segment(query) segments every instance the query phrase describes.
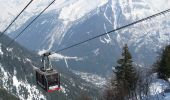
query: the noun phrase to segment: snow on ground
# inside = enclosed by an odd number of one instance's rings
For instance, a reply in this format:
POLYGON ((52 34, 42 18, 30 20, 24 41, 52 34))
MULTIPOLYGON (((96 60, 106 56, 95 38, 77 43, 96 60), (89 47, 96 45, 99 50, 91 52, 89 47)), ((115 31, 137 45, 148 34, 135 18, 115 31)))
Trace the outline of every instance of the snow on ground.
POLYGON ((150 93, 151 95, 155 95, 161 93, 166 89, 169 87, 169 83, 167 81, 160 79, 156 78, 158 77, 157 73, 155 73, 151 75, 152 79, 152 83, 150 85, 150 93))
POLYGON ((1 78, 0 83, 2 83, 4 89, 8 89, 9 88, 5 85, 4 84, 5 82, 6 84, 8 79, 9 73, 5 71, 1 64, 0 65, 1 78))
POLYGON ((64 59, 65 63, 67 68, 69 68, 68 63, 66 59, 64 59))
POLYGON ((0 55, 4 55, 3 54, 1 46, 1 43, 0 45, 0 55))
POLYGON ((30 85, 27 81, 22 81, 17 79, 16 75, 17 73, 15 69, 14 71, 14 75, 12 75, 9 73, 0 65, 0 73, 2 74, 1 77, 0 83, 2 83, 2 85, 4 88, 5 89, 11 92, 12 92, 13 89, 16 88, 16 92, 15 96, 16 95, 22 100, 34 100, 32 99, 41 100, 46 100, 46 99, 42 93, 36 88, 38 87, 34 85, 30 85), (24 88, 27 90, 28 94, 29 93, 27 98, 24 97, 25 93, 21 93, 21 89, 24 88))
POLYGON ((13 48, 8 48, 6 49, 8 52, 12 52, 13 48))
POLYGON ((61 86, 61 92, 62 92, 67 95, 66 90, 61 84, 60 88, 61 86))
POLYGON ((95 85, 96 85, 96 86, 101 88, 102 86, 106 84, 106 79, 100 76, 95 74, 82 72, 78 71, 72 70, 73 73, 79 76, 84 80, 87 82, 89 82, 95 85))
POLYGON ((157 78, 157 74, 156 73, 152 75, 152 79, 153 79, 152 83, 150 85, 150 96, 147 97, 148 100, 170 100, 170 92, 166 92, 164 92, 168 90, 169 91, 170 86, 169 88, 170 85, 169 82, 165 81, 166 80, 159 79, 157 78))
POLYGON ((156 82, 152 83, 150 86, 150 91, 151 95, 155 95, 160 93, 164 91, 168 86, 169 85, 166 81, 159 79, 157 79, 156 82))
POLYGON ((32 61, 28 58, 24 59, 28 62, 30 62, 32 61))
MULTIPOLYGON (((13 86, 15 86, 17 91, 17 94, 20 94, 20 89, 21 87, 25 87, 28 91, 28 93, 32 94, 28 96, 27 100, 32 100, 34 98, 38 99, 36 98, 41 99, 45 99, 45 98, 36 87, 35 85, 30 85, 27 81, 23 82, 24 81, 19 81, 16 76, 16 72, 17 74, 16 70, 14 70, 13 81, 13 86)), ((20 97, 19 95, 20 99, 24 100, 25 98, 24 99, 21 95, 20 97)))

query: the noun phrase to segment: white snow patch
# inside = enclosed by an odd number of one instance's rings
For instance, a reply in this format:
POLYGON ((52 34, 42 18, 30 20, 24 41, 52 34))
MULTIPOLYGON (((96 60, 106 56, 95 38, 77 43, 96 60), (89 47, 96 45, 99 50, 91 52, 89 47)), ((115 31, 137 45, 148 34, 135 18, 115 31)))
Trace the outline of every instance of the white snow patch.
MULTIPOLYGON (((61 88, 61 92, 65 94, 67 97, 68 95, 66 89, 67 88, 63 88, 65 87, 61 85, 60 88, 61 88)), ((67 87, 67 85, 64 86, 67 87)))
POLYGON ((21 61, 21 58, 19 57, 16 58, 20 61, 21 61))
POLYGON ((12 52, 13 48, 8 48, 6 49, 8 52, 12 52))
MULTIPOLYGON (((109 34, 105 35, 107 36, 100 37, 100 41, 103 43, 108 43, 106 44, 111 43, 111 38, 109 34), (103 39, 102 40, 102 38, 103 38, 103 39)), ((107 24, 104 24, 104 28, 105 32, 108 32, 106 25, 107 24)))
POLYGON ((3 55, 1 44, 0 45, 0 55, 3 55))
MULTIPOLYGON (((16 70, 14 70, 13 81, 13 86, 17 87, 16 88, 17 94, 20 94, 20 91, 21 87, 25 87, 28 91, 28 93, 30 93, 27 99, 28 100, 32 100, 34 98, 41 100, 41 99, 45 99, 45 98, 37 88, 35 85, 31 85, 26 81, 22 81, 17 79, 16 74, 17 74, 16 70)), ((19 98, 23 100, 25 99, 27 98, 25 98, 21 95, 19 95, 19 98)))
POLYGON ((109 34, 105 35, 108 37, 103 39, 107 42, 105 43, 111 43, 111 38, 109 34))
POLYGON ((65 63, 67 68, 69 68, 68 64, 67 59, 64 58, 65 63))
POLYGON ((30 62, 32 61, 28 58, 24 59, 29 62, 30 62))
POLYGON ((0 65, 0 72, 2 77, 1 78, 0 83, 2 80, 2 84, 4 87, 4 89, 8 89, 8 86, 4 84, 8 83, 7 82, 9 78, 8 79, 9 73, 5 71, 1 64, 0 65))
MULTIPOLYGON (((13 76, 13 85, 17 87, 19 87, 20 83, 21 84, 18 80, 16 76, 13 76)), ((16 70, 14 70, 14 75, 16 75, 16 70)), ((19 89, 16 90, 19 91, 19 89)))
POLYGON ((71 4, 70 5, 63 8, 62 9, 60 15, 59 14, 59 19, 63 19, 62 20, 67 23, 68 21, 72 21, 71 22, 81 18, 82 17, 87 14, 91 11, 107 3, 109 1, 105 0, 77 0, 75 3, 71 4))
POLYGON ((105 18, 107 19, 110 24, 112 24, 111 18, 110 20, 106 14, 106 12, 108 8, 108 6, 107 6, 104 13, 105 18))
POLYGON ((45 20, 41 22, 41 25, 45 24, 47 21, 45 20))
POLYGON ((109 34, 105 35, 107 36, 103 36, 103 40, 101 37, 100 40, 103 44, 104 43, 108 44, 112 42, 110 41, 112 40, 109 34))
POLYGON ((94 50, 93 51, 96 56, 99 55, 99 50, 101 49, 98 48, 94 50))
POLYGON ((103 37, 100 37, 100 41, 103 43, 105 43, 105 41, 101 38, 103 37))
POLYGON ((152 83, 150 86, 150 91, 151 95, 155 95, 160 93, 164 91, 164 88, 165 90, 168 86, 168 83, 166 81, 159 79, 157 79, 156 82, 152 83))

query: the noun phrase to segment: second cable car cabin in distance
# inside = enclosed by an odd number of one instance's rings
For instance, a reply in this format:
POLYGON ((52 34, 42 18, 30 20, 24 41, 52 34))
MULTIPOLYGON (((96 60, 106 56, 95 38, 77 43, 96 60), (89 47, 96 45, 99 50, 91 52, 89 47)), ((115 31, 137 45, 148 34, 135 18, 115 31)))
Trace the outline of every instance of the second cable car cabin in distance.
POLYGON ((50 63, 49 55, 51 55, 51 53, 44 53, 42 56, 43 67, 39 69, 36 70, 36 81, 39 86, 47 92, 52 92, 56 90, 60 90, 61 89, 60 86, 60 76, 58 72, 52 68, 51 61, 50 63))

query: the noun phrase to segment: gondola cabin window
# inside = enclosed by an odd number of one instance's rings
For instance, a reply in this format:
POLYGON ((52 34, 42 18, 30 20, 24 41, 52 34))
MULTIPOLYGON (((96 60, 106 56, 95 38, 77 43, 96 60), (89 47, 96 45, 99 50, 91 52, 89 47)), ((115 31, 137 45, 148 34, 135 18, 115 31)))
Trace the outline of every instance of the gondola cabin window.
POLYGON ((54 84, 58 83, 58 74, 54 74, 52 75, 48 75, 47 77, 48 81, 48 85, 51 86, 56 85, 54 84))

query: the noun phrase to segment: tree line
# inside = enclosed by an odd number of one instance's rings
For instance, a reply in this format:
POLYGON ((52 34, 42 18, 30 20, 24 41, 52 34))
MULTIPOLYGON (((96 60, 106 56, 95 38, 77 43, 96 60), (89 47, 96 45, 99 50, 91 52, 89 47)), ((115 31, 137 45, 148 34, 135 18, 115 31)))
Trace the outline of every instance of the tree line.
POLYGON ((153 81, 151 76, 153 73, 157 73, 158 78, 168 81, 168 78, 170 78, 170 45, 167 46, 163 49, 155 63, 148 69, 143 68, 138 65, 133 63, 132 57, 130 52, 129 51, 127 44, 123 47, 122 53, 120 59, 117 60, 117 65, 113 67, 113 73, 110 80, 108 81, 104 94, 104 100, 141 100, 145 99, 146 100, 147 98, 150 94, 149 88, 151 83, 153 81))

